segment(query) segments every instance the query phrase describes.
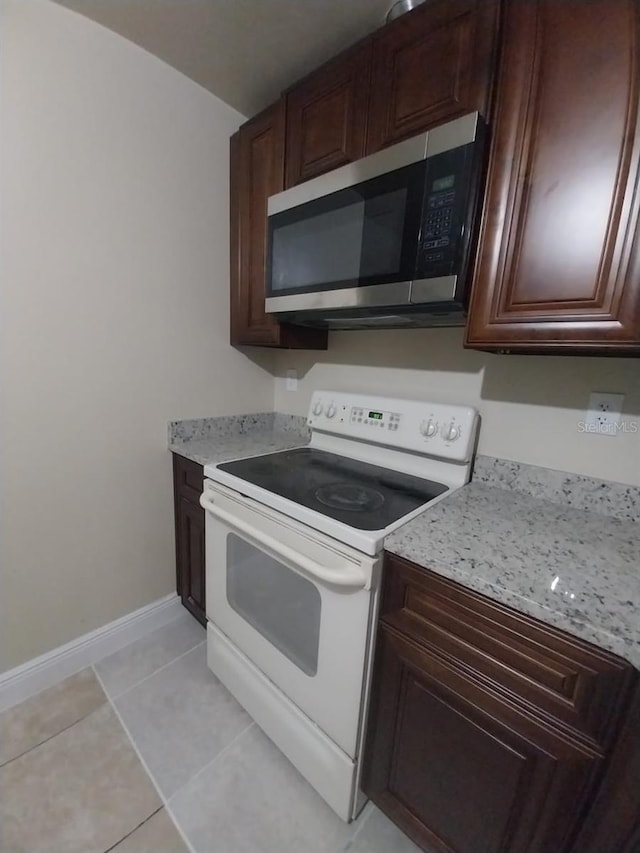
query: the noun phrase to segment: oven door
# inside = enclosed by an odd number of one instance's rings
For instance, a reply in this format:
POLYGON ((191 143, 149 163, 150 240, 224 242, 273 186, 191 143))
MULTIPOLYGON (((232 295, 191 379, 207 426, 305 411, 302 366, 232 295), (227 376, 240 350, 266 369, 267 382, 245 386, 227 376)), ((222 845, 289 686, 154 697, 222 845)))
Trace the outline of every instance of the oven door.
POLYGON ((206 481, 201 502, 206 511, 207 617, 219 630, 301 710, 349 756, 356 757, 363 694, 377 584, 378 559, 366 556, 224 487, 206 481))

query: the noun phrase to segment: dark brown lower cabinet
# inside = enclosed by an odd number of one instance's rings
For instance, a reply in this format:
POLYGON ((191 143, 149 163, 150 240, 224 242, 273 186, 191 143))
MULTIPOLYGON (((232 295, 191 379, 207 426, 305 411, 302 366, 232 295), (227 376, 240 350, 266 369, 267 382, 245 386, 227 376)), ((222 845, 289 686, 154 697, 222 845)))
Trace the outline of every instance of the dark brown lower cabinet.
POLYGON ((604 777, 610 753, 630 701, 637 674, 625 661, 522 615, 399 558, 387 554, 363 772, 363 787, 368 796, 424 850, 451 853, 559 853, 577 849, 572 846, 604 777))
POLYGON ((636 688, 634 700, 612 754, 605 780, 592 805, 571 853, 639 853, 640 849, 640 688, 636 688))
POLYGON ((177 592, 183 604, 202 625, 206 627, 205 558, 205 512, 199 504, 199 498, 202 491, 204 475, 203 466, 174 454, 173 459, 176 556, 176 576, 177 592))

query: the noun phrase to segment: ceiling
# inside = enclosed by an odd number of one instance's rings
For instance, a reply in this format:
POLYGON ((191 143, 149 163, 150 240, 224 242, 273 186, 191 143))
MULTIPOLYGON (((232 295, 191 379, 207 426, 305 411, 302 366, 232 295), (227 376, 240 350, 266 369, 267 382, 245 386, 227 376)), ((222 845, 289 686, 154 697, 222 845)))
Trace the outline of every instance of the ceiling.
POLYGON ((212 92, 246 116, 251 116, 277 98, 281 91, 341 50, 381 25, 393 0, 56 0, 59 4, 74 10, 116 32, 160 58, 212 92))

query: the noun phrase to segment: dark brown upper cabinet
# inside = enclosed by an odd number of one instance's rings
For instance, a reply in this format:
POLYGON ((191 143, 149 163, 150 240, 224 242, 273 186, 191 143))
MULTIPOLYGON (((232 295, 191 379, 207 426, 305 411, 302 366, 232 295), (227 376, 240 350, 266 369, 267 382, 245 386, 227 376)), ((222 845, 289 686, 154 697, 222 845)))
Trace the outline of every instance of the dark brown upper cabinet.
POLYGON ((397 141, 475 109, 487 116, 490 103, 501 0, 432 0, 340 55, 297 84, 278 102, 242 126, 231 142, 231 340, 234 345, 255 345, 290 348, 327 349, 327 331, 282 324, 264 313, 265 266, 267 243, 266 199, 272 194, 348 163, 397 141))
POLYGON ((308 329, 279 323, 265 312, 265 266, 267 246, 267 198, 283 189, 284 169, 285 119, 284 102, 280 100, 242 126, 231 140, 230 180, 231 214, 231 342, 235 345, 259 345, 272 347, 326 349, 327 335, 325 331, 308 329))
POLYGON ((286 96, 287 123, 285 181, 286 187, 290 187, 364 156, 371 67, 371 41, 366 41, 322 67, 290 90, 286 96))
POLYGON ((467 347, 530 352, 640 353, 640 250, 638 230, 640 203, 640 125, 639 121, 640 51, 640 11, 635 0, 531 0, 508 3, 486 199, 466 340, 467 347))
POLYGON ((476 110, 487 118, 490 107, 499 27, 500 7, 498 0, 432 0, 400 18, 380 31, 374 38, 372 79, 366 150, 371 153, 448 120, 476 110))

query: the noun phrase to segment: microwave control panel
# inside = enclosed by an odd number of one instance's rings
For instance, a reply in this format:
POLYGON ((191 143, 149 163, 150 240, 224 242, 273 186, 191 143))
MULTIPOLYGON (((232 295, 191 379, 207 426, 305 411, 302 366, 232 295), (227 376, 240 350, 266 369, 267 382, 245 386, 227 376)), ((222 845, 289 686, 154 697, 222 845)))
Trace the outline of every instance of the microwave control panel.
POLYGON ((426 163, 425 184, 420 239, 415 278, 424 278, 461 274, 465 265, 470 232, 477 202, 476 182, 474 172, 482 164, 476 150, 478 141, 429 157, 426 163))

